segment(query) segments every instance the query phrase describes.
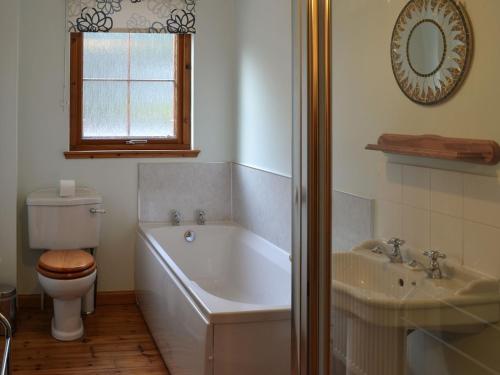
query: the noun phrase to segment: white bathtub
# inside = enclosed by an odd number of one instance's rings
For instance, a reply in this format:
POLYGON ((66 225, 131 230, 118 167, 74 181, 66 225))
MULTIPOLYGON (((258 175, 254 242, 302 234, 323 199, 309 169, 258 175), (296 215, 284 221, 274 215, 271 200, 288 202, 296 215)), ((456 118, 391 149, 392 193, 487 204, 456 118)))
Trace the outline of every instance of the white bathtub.
POLYGON ((135 275, 137 299, 149 328, 172 375, 182 374, 191 375, 290 375, 290 339, 291 327, 290 318, 291 272, 288 254, 264 239, 238 226, 230 224, 210 225, 172 226, 157 224, 140 224, 136 249, 135 275), (184 233, 191 229, 195 234, 195 241, 190 243, 184 239, 184 233))

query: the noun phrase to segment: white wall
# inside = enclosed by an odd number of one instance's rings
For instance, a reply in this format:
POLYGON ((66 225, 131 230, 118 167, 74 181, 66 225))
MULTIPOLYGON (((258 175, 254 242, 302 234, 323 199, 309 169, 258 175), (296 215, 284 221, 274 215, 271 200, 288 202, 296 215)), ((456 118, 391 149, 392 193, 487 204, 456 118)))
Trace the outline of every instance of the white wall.
MULTIPOLYGON (((289 0, 272 1, 212 0, 199 2, 197 6, 197 34, 194 39, 193 144, 202 151, 197 161, 234 161, 289 176, 291 172, 291 4, 289 0)), ((102 243, 98 253, 100 272, 99 286, 101 290, 125 290, 133 288, 133 254, 137 213, 137 164, 143 160, 120 159, 112 160, 65 160, 62 153, 68 148, 68 114, 64 103, 66 99, 63 87, 67 76, 67 35, 64 22, 64 0, 46 0, 40 2, 17 0, 21 5, 19 93, 19 191, 18 200, 22 237, 18 252, 20 293, 32 293, 38 289, 34 269, 39 253, 27 248, 25 197, 29 192, 39 188, 54 185, 61 178, 76 179, 79 184, 95 187, 103 196, 108 213, 103 220, 102 243)), ((164 161, 147 159, 147 162, 164 161)))
MULTIPOLYGON (((500 26, 493 14, 500 12, 500 3, 496 0, 485 0, 481 2, 467 1, 467 10, 471 20, 475 40, 473 63, 464 84, 448 102, 434 106, 422 106, 409 101, 400 90, 393 76, 388 46, 395 21, 406 1, 402 0, 387 2, 382 0, 354 2, 347 0, 336 0, 334 4, 333 74, 334 178, 335 189, 377 200, 375 229, 378 236, 400 235, 408 237, 415 247, 431 247, 430 228, 426 227, 430 214, 420 215, 427 221, 418 223, 420 228, 426 228, 425 233, 415 233, 415 220, 410 224, 408 218, 416 213, 401 212, 401 207, 390 205, 385 202, 401 203, 419 209, 431 210, 431 171, 426 169, 404 168, 397 173, 395 167, 387 168, 387 156, 379 152, 363 150, 366 144, 375 143, 381 134, 390 132, 404 134, 436 134, 445 136, 500 140, 500 127, 497 123, 500 116, 500 108, 497 102, 500 95, 500 75, 496 70, 500 62, 500 49, 491 47, 491 38, 500 37, 500 26), (387 218, 386 212, 392 213, 393 217, 389 223, 387 218), (413 200, 412 194, 420 197, 413 200)), ((495 180, 500 167, 481 166, 470 164, 404 157, 389 156, 391 162, 490 176, 495 180)), ((465 206, 474 193, 464 194, 463 181, 458 187, 452 182, 463 180, 456 178, 445 180, 449 186, 441 186, 440 190, 455 188, 460 192, 458 200, 465 201, 465 206)), ((452 215, 471 220, 466 209, 457 208, 458 214, 452 215)), ((483 196, 493 205, 497 203, 495 198, 483 196)), ((497 222, 486 222, 489 226, 497 227, 497 222)), ((433 172, 436 182, 441 172, 433 172)), ((462 261, 465 257, 461 252, 457 257, 462 261)), ((493 184, 490 177, 485 179, 489 185, 493 184)), ((493 274, 500 277, 500 268, 493 274)))
MULTIPOLYGON (((404 134, 434 134, 455 137, 493 139, 500 143, 500 107, 497 102, 500 95, 500 49, 493 43, 500 38, 500 24, 496 16, 500 13, 499 0, 464 1, 471 20, 475 41, 473 62, 467 78, 455 96, 445 103, 429 107, 414 104, 401 92, 393 76, 389 52, 390 40, 394 24, 407 0, 335 0, 333 12, 333 115, 334 185, 337 190, 375 199, 375 228, 377 237, 403 236, 413 248, 422 250, 428 247, 437 247, 465 265, 490 275, 500 277, 500 182, 498 177, 499 167, 478 166, 470 164, 403 157, 386 156, 382 153, 364 150, 366 143, 375 143, 380 134, 390 132, 404 134)), ((436 336, 448 345, 444 345, 433 337, 419 331, 411 335, 412 373, 435 375, 500 373, 500 365, 497 350, 500 340, 498 325, 493 325, 479 334, 436 336)))
POLYGON ((0 244, 0 283, 8 283, 16 286, 17 263, 16 259, 17 203, 17 145, 18 109, 17 84, 18 72, 18 45, 19 23, 19 5, 16 1, 0 0, 0 6, 1 10, 0 15, 0 139, 0 244))
POLYGON ((250 166, 285 175, 291 176, 291 133, 292 126, 291 117, 292 111, 291 74, 291 0, 235 0, 236 10, 235 20, 236 28, 236 47, 237 65, 236 92, 237 107, 236 120, 235 161, 250 166))
MULTIPOLYGON (((39 188, 53 185, 61 178, 76 179, 78 184, 92 186, 102 194, 107 211, 102 228, 101 243, 97 257, 99 268, 99 290, 130 290, 134 289, 133 261, 135 230, 137 219, 137 165, 141 160, 128 159, 92 160, 65 160, 62 153, 68 149, 68 114, 64 105, 63 85, 67 75, 65 71, 65 48, 68 44, 65 26, 65 0, 21 0, 21 12, 19 103, 19 203, 23 235, 19 248, 18 261, 20 265, 19 286, 20 292, 26 294, 35 292, 38 288, 35 276, 35 265, 40 253, 28 249, 24 201, 29 192, 39 188)), ((233 0, 200 1, 197 7, 197 34, 194 40, 194 101, 193 126, 194 146, 202 151, 197 161, 227 161, 232 159, 233 57, 232 24, 233 0)), ((147 162, 164 161, 148 159, 147 162)))
MULTIPOLYGON (((333 5, 333 91, 334 161, 340 168, 334 168, 334 183, 336 189, 369 197, 376 197, 375 184, 366 182, 375 180, 377 173, 376 164, 386 159, 382 154, 363 150, 366 144, 375 142, 382 133, 387 132, 406 134, 437 134, 445 136, 492 139, 500 141, 500 127, 498 121, 500 110, 497 99, 500 95, 500 76, 497 70, 500 59, 500 50, 490 42, 500 35, 500 26, 496 17, 500 9, 498 0, 464 1, 471 20, 474 36, 474 54, 470 72, 463 85, 451 100, 436 106, 419 106, 407 99, 399 88, 393 76, 389 52, 389 47, 394 24, 406 0, 387 1, 383 0, 334 0, 333 5)), ((495 168, 455 163, 428 161, 409 158, 395 158, 405 163, 428 165, 496 176, 495 168)))

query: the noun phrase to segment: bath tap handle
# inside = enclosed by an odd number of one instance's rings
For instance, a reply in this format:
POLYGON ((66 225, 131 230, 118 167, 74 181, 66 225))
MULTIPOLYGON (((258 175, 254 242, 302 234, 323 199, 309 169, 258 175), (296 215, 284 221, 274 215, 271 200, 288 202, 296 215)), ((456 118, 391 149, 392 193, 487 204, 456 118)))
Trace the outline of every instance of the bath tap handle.
POLYGON ((172 225, 177 226, 179 226, 181 221, 181 215, 179 211, 174 209, 170 212, 171 217, 172 225))
POLYGON ((205 225, 206 219, 206 211, 201 209, 198 210, 197 221, 198 225, 205 225))

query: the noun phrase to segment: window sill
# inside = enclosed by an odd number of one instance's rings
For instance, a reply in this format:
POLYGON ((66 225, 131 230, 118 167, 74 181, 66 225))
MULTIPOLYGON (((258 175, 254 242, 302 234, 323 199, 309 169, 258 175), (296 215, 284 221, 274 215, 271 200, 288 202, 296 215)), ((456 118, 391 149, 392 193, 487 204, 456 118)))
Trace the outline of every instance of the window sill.
POLYGON ((70 151, 64 152, 65 159, 93 159, 116 158, 196 158, 199 154, 201 150, 112 150, 108 151, 70 151))

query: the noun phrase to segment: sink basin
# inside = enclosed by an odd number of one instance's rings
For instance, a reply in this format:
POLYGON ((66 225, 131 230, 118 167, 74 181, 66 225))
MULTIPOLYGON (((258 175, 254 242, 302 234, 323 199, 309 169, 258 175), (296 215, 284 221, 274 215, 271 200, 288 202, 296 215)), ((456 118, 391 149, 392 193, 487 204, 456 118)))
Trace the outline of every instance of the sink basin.
POLYGON ((334 254, 332 260, 332 303, 335 308, 371 324, 388 327, 404 327, 408 329, 421 328, 454 331, 468 327, 493 323, 500 320, 500 295, 499 280, 477 273, 450 260, 441 261, 444 278, 439 280, 430 279, 422 267, 411 267, 406 264, 393 264, 385 255, 375 254, 371 250, 381 242, 368 241, 347 253, 334 254))
MULTIPOLYGON (((500 295, 499 280, 475 272, 449 260, 440 261, 443 279, 436 280, 430 279, 422 266, 411 267, 407 264, 396 264, 389 261, 388 256, 370 251, 382 243, 378 241, 367 241, 349 252, 334 254, 332 258, 332 348, 334 365, 338 360, 347 370, 347 374, 392 375, 409 374, 406 349, 408 336, 413 330, 440 331, 459 333, 477 332, 483 329, 486 325, 500 320, 500 295)), ((425 265, 428 260, 420 258, 420 255, 409 253, 409 257, 425 265)))

